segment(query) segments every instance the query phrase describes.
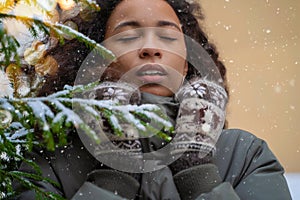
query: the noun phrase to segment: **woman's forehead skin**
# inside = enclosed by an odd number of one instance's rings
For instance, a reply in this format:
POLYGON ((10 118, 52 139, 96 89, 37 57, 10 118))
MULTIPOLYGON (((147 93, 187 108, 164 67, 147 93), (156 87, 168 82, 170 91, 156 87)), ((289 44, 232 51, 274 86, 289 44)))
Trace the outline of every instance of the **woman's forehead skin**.
POLYGON ((121 32, 120 27, 126 29, 126 26, 130 28, 153 27, 169 26, 175 30, 182 32, 179 20, 175 12, 171 6, 167 2, 163 0, 123 0, 115 9, 109 19, 107 23, 106 36, 115 34, 121 32), (170 22, 169 24, 163 22, 170 22))

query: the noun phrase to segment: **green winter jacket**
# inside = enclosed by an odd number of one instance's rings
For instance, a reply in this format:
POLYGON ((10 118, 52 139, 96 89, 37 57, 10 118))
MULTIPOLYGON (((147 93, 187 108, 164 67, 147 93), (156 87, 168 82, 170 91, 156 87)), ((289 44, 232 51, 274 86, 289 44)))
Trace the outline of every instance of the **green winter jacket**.
MULTIPOLYGON (((291 199, 290 193, 285 179, 283 175, 284 169, 264 141, 249 133, 238 129, 223 130, 217 144, 217 151, 214 157, 213 163, 217 166, 222 183, 219 184, 210 191, 200 195, 196 199, 203 199, 220 200, 224 199, 233 200, 237 199, 254 200, 287 200, 291 199)), ((44 175, 60 183, 61 187, 57 188, 43 182, 36 183, 45 190, 55 192, 62 195, 67 199, 75 199, 79 200, 86 199, 124 199, 119 195, 99 187, 86 179, 91 172, 105 167, 87 151, 81 142, 78 136, 74 135, 72 141, 66 148, 58 149, 54 152, 50 153, 45 151, 37 152, 30 154, 41 167, 44 175)), ((163 169, 155 172, 143 174, 142 179, 144 184, 137 190, 139 194, 135 199, 181 199, 174 183, 171 171, 167 167, 163 169)), ((34 192, 28 191, 19 184, 15 184, 16 191, 22 193, 17 198, 26 200, 35 198, 34 192)), ((32 169, 25 164, 22 164, 20 170, 32 173, 32 169)), ((129 183, 125 186, 129 193, 132 187, 138 187, 129 183)))

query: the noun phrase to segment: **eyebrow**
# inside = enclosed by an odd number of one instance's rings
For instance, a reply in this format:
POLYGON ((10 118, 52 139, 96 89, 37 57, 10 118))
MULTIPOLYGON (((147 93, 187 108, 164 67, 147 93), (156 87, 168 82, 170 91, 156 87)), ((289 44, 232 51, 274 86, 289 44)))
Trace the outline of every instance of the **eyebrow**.
POLYGON ((134 27, 140 27, 141 25, 136 21, 124 21, 126 22, 122 22, 117 25, 114 29, 115 30, 120 29, 127 26, 134 27))
MULTIPOLYGON (((114 30, 116 30, 127 26, 134 27, 141 27, 141 24, 139 22, 135 21, 124 21, 126 22, 122 22, 115 27, 114 30)), ((162 20, 157 23, 158 28, 159 27, 170 26, 174 27, 180 31, 181 31, 181 29, 176 23, 169 21, 162 20)))
POLYGON ((158 22, 158 26, 162 27, 163 26, 170 26, 174 27, 180 31, 181 31, 181 29, 176 23, 169 21, 165 21, 163 20, 158 22))

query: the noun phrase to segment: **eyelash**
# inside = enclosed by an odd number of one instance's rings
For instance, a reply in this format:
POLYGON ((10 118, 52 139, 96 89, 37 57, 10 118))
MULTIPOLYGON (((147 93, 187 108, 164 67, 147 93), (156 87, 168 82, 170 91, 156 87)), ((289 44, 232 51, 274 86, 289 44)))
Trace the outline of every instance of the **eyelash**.
MULTIPOLYGON (((118 41, 124 42, 128 42, 132 41, 141 37, 142 36, 135 36, 129 37, 129 36, 127 37, 123 37, 118 39, 118 41)), ((172 42, 172 41, 176 41, 177 39, 176 37, 164 36, 159 36, 160 39, 165 40, 172 42)))
POLYGON ((160 36, 161 39, 171 41, 176 41, 177 39, 178 38, 167 36, 160 36))
POLYGON ((118 41, 127 42, 132 41, 139 38, 141 36, 135 36, 131 37, 123 37, 118 39, 118 41))

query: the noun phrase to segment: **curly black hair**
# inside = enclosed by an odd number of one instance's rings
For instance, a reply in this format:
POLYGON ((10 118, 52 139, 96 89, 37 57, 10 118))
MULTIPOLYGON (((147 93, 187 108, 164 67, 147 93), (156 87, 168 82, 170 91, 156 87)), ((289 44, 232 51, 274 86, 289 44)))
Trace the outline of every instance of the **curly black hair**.
MULTIPOLYGON (((59 69, 56 76, 48 77, 46 82, 39 95, 42 96, 49 94, 62 89, 65 84, 73 85, 79 68, 85 58, 89 54, 90 50, 81 43, 75 39, 68 41, 62 46, 58 46, 48 52, 55 58, 59 64, 59 69)), ((200 20, 204 20, 204 16, 201 7, 199 3, 190 3, 184 0, 165 0, 173 9, 177 15, 182 25, 183 33, 191 38, 200 44, 210 56, 217 67, 223 80, 223 86, 228 94, 226 74, 226 69, 224 65, 220 60, 218 51, 216 49, 215 45, 208 41, 208 38, 199 23, 200 20)), ((96 0, 101 9, 99 12, 95 13, 94 20, 85 21, 78 15, 70 20, 74 21, 78 26, 78 31, 79 31, 92 39, 100 43, 104 40, 106 29, 106 24, 115 7, 123 0, 96 0)), ((195 68, 189 63, 188 72, 186 78, 188 80, 199 74, 195 68)), ((188 49, 188 54, 193 50, 188 49)))

